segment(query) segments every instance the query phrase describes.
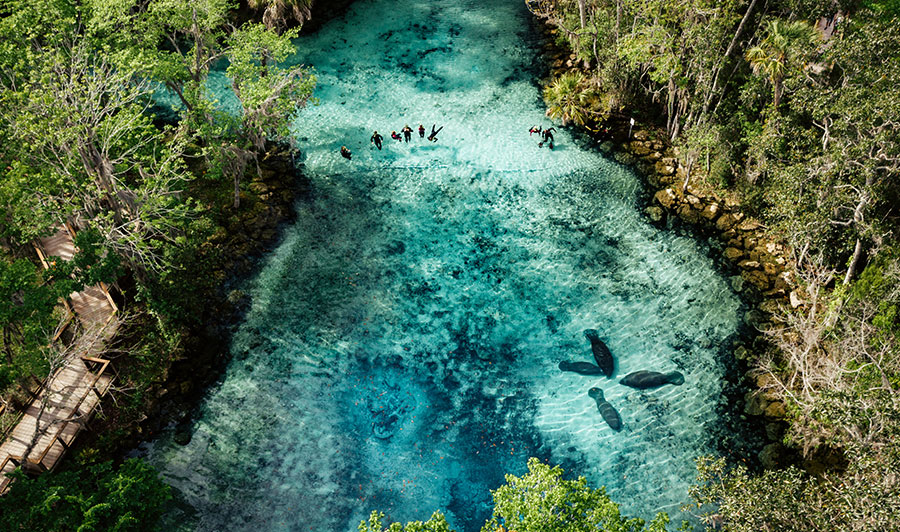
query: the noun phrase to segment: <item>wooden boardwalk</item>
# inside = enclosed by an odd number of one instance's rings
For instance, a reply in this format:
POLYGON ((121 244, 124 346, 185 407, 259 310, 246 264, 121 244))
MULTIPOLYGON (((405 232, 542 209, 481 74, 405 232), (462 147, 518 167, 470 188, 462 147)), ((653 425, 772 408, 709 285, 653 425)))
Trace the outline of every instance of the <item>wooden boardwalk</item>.
MULTIPOLYGON (((0 494, 5 492, 10 481, 5 475, 19 466, 32 471, 45 471, 53 469, 86 423, 111 385, 112 377, 108 371, 109 361, 101 358, 106 342, 112 337, 118 325, 117 308, 106 287, 100 284, 70 295, 71 308, 82 327, 73 345, 66 346, 58 369, 47 381, 38 395, 25 410, 20 421, 10 432, 0 446, 0 494)), ((64 225, 53 235, 40 241, 35 247, 45 269, 49 257, 57 257, 69 261, 75 253, 72 228, 64 225)))

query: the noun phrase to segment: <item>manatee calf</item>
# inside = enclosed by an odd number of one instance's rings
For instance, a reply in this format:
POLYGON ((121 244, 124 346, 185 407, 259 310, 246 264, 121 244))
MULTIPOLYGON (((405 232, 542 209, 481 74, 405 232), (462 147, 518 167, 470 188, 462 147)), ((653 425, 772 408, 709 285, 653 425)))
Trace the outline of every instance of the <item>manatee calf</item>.
POLYGON ((588 375, 590 376, 603 374, 603 370, 599 367, 593 364, 586 362, 577 362, 561 361, 558 366, 561 371, 565 371, 577 373, 583 375, 588 375))
POLYGON ((597 405, 599 411, 606 422, 613 430, 617 432, 621 430, 622 426, 622 422, 618 413, 613 406, 605 400, 602 390, 595 387, 589 390, 588 395, 594 399, 597 405))
POLYGON ((647 389, 662 386, 667 384, 680 385, 684 383, 684 375, 677 371, 673 371, 668 373, 663 373, 642 370, 628 374, 619 382, 623 385, 638 389, 647 389))
POLYGON ((610 379, 614 369, 614 362, 613 355, 603 341, 599 338, 597 329, 588 329, 584 331, 584 335, 589 339, 595 360, 602 371, 610 379))

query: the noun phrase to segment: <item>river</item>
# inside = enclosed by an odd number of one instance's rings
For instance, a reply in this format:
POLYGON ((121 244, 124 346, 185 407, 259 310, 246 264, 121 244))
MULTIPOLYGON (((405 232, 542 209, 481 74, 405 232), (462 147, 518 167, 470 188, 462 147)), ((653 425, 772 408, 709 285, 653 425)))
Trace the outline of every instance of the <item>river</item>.
POLYGON ((678 523, 699 454, 715 453, 723 402, 724 353, 737 331, 743 306, 715 267, 703 242, 649 225, 640 211, 641 182, 633 172, 557 125, 555 149, 540 148, 530 126, 549 126, 536 82, 542 71, 538 42, 521 0, 359 0, 341 17, 299 40, 293 62, 314 66, 318 76, 317 104, 302 111, 292 126, 311 190, 297 202, 298 217, 256 277, 245 282, 253 304, 233 341, 231 363, 196 409, 191 443, 181 447, 166 434, 141 449, 176 489, 178 508, 167 516, 167 527, 199 530, 350 531, 374 508, 396 520, 426 519, 440 509, 458 531, 477 531, 491 510, 490 490, 502 485, 505 473, 522 474, 531 455, 564 467, 569 477, 585 476, 591 486, 604 486, 626 514, 648 517, 667 510, 678 523), (614 379, 560 372, 559 361, 593 361, 584 329, 596 328, 617 360, 614 379), (643 369, 684 373, 685 384, 641 391, 618 384, 625 374, 643 369), (622 417, 620 433, 605 424, 587 390, 598 386, 622 417), (434 143, 415 135, 410 143, 391 140, 391 130, 443 127, 434 143), (374 129, 386 137, 381 151, 368 141, 374 129), (354 153, 351 162, 340 156, 342 144, 354 153))

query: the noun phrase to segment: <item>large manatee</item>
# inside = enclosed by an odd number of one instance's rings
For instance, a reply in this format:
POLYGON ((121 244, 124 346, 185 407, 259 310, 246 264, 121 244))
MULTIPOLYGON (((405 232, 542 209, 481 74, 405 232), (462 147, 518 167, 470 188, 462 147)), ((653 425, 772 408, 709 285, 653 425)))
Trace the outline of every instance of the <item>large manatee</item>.
POLYGON ((595 400, 598 409, 606 423, 616 432, 620 431, 622 427, 622 422, 619 414, 612 405, 605 400, 602 390, 595 387, 589 390, 588 395, 595 400))
POLYGON ((586 362, 579 362, 561 361, 558 366, 561 371, 573 372, 578 374, 591 376, 603 374, 603 370, 599 367, 597 365, 586 362))
POLYGON ((667 384, 680 385, 684 383, 684 375, 677 371, 665 373, 641 370, 627 375, 619 381, 623 385, 638 389, 647 389, 662 386, 667 384))
POLYGON ((597 364, 608 378, 611 378, 614 370, 614 362, 613 355, 605 344, 600 338, 596 329, 586 329, 583 334, 589 339, 594 357, 597 364))

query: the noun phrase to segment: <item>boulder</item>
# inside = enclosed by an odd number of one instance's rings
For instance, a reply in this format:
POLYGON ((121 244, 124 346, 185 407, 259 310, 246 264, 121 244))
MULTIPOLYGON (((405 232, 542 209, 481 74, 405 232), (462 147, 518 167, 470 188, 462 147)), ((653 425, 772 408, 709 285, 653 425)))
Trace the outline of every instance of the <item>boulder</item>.
POLYGON ((778 300, 774 299, 764 299, 759 305, 759 309, 770 314, 776 314, 780 309, 780 304, 778 300))
POLYGON ((738 267, 747 270, 756 270, 760 268, 760 263, 756 261, 750 260, 744 260, 738 263, 738 267))
POLYGON ((738 248, 732 247, 726 247, 723 253, 726 259, 733 262, 738 260, 742 258, 744 254, 744 252, 738 248))
POLYGON ((704 208, 701 213, 701 216, 706 219, 711 221, 715 219, 720 211, 719 207, 717 203, 711 203, 704 208))
POLYGON ((678 209, 678 214, 681 219, 688 223, 693 224, 698 223, 701 219, 698 210, 694 209, 688 204, 682 204, 678 209))
POLYGON ((786 290, 790 290, 793 286, 793 281, 790 272, 786 270, 778 274, 775 278, 775 289, 786 290))
POLYGON ((742 290, 745 282, 744 278, 739 275, 730 277, 730 282, 732 289, 739 294, 742 290))
POLYGON ((754 391, 750 391, 745 394, 745 402, 744 411, 747 415, 756 416, 762 415, 765 411, 765 408, 768 406, 765 401, 754 391))
POLYGON ((803 299, 799 296, 795 290, 792 290, 789 294, 789 299, 791 307, 796 309, 805 303, 803 299))
POLYGON ((733 213, 725 213, 720 216, 716 222, 716 226, 719 230, 724 232, 729 230, 738 223, 733 213))
POLYGON ((633 141, 627 144, 627 149, 633 154, 639 156, 644 156, 650 153, 651 149, 646 146, 644 142, 640 141, 633 141))
POLYGON ((660 175, 669 176, 673 175, 675 172, 675 167, 668 163, 669 159, 663 159, 655 162, 655 172, 660 175))
POLYGON ((760 290, 766 290, 770 288, 771 280, 764 272, 757 270, 743 270, 740 275, 748 282, 760 290))
POLYGON ((689 205, 693 208, 698 209, 702 209, 702 203, 700 199, 696 196, 692 194, 688 194, 685 198, 689 205))
POLYGON ((767 275, 773 277, 777 276, 779 269, 777 265, 771 262, 766 262, 762 264, 763 270, 767 275))
POLYGON ((741 345, 735 348, 734 355, 737 360, 747 360, 750 354, 746 347, 741 345))
POLYGON ((661 207, 655 206, 651 206, 644 209, 644 212, 652 222, 657 223, 662 222, 665 214, 665 212, 661 207))
POLYGON ((667 209, 672 209, 677 204, 678 199, 673 189, 668 188, 659 191, 655 194, 654 199, 667 209))
POLYGON ((780 401, 773 401, 766 406, 765 412, 765 416, 772 418, 783 418, 785 414, 785 410, 784 403, 780 401))

